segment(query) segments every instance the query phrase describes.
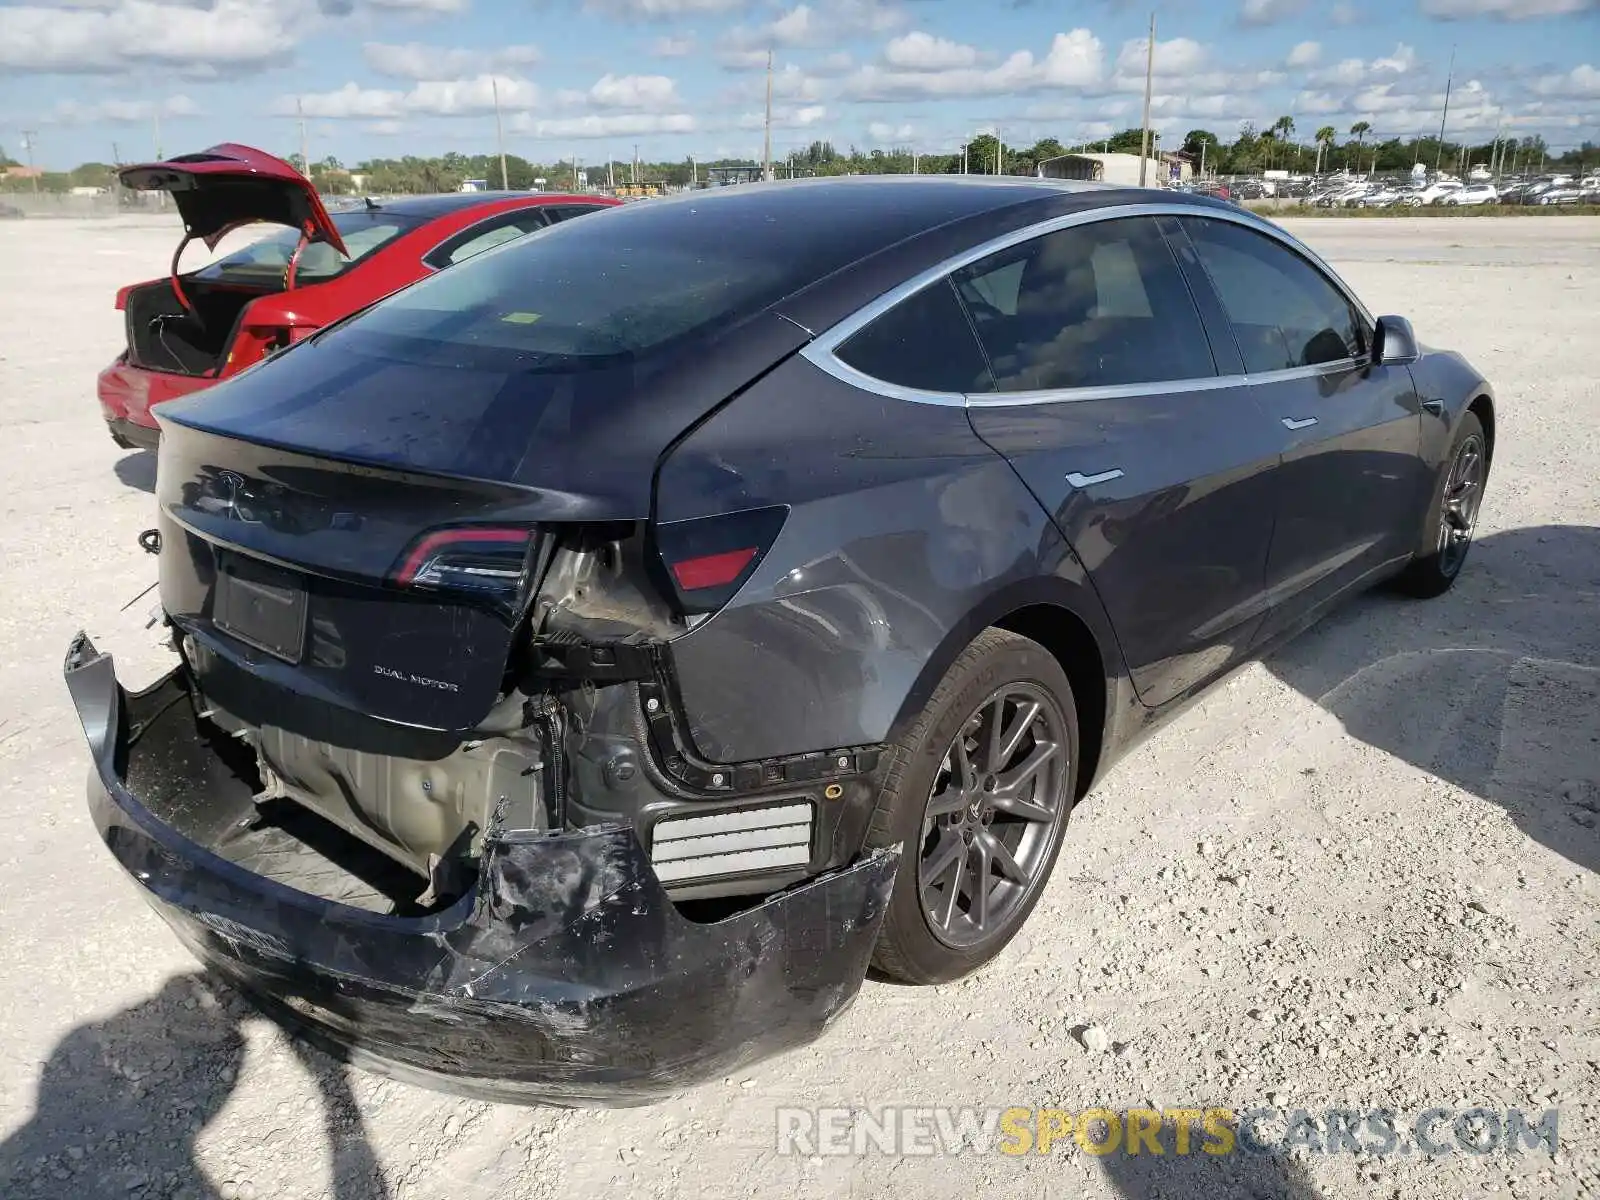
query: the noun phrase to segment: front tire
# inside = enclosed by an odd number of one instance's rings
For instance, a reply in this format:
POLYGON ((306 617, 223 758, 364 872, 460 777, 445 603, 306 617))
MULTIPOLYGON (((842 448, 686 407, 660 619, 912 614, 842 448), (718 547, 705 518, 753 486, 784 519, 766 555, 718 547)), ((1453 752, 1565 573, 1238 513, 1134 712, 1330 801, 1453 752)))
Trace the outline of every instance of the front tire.
POLYGON ((1465 562, 1471 546, 1489 468, 1489 457, 1484 429, 1476 413, 1465 413, 1442 466, 1411 563, 1395 582, 1400 591, 1417 598, 1431 598, 1442 594, 1453 585, 1465 562))
POLYGON ((886 974, 913 984, 941 983, 969 974, 997 955, 1018 932, 1038 900, 1058 854, 1074 798, 1078 757, 1078 725, 1071 687, 1058 661, 1037 642, 993 627, 980 634, 960 655, 912 726, 890 751, 886 779, 867 839, 870 846, 902 845, 903 857, 875 950, 873 964, 886 974))

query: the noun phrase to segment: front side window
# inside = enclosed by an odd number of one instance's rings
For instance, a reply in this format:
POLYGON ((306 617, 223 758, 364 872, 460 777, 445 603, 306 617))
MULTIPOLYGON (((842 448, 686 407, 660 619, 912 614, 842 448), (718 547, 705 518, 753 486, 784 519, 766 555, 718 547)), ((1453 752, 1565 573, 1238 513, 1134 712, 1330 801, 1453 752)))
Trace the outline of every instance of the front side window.
POLYGON ((836 357, 858 371, 885 382, 922 391, 946 393, 992 392, 993 383, 979 346, 949 280, 943 280, 907 298, 845 341, 835 352, 836 357))
POLYGON ((1172 253, 1154 222, 1147 218, 1126 218, 1072 226, 1005 249, 957 272, 953 279, 985 349, 999 391, 1010 392, 1113 386, 1214 377, 1215 367, 1201 321, 1172 253))
POLYGON ((1231 222, 1200 218, 1184 218, 1183 223, 1228 315, 1248 372, 1257 373, 1345 361, 1363 355, 1367 342, 1364 324, 1340 290, 1307 260, 1271 238, 1231 222))

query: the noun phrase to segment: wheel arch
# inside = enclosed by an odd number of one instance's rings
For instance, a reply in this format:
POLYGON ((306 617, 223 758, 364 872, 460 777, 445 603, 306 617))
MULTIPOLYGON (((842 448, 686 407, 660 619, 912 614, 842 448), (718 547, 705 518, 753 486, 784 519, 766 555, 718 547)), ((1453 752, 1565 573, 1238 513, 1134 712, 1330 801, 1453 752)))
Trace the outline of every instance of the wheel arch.
POLYGON ((1487 391, 1482 391, 1469 402, 1466 410, 1477 416, 1484 431, 1486 455, 1491 464, 1494 456, 1496 432, 1494 403, 1487 391))
POLYGON ((1123 670, 1121 656, 1098 599, 1087 585, 1050 575, 1022 581, 994 592, 954 625, 924 665, 894 721, 891 737, 899 737, 915 720, 959 655, 985 628, 998 627, 1038 642, 1056 659, 1067 676, 1078 713, 1080 767, 1076 781, 1076 800, 1088 791, 1106 760, 1116 681, 1123 670))

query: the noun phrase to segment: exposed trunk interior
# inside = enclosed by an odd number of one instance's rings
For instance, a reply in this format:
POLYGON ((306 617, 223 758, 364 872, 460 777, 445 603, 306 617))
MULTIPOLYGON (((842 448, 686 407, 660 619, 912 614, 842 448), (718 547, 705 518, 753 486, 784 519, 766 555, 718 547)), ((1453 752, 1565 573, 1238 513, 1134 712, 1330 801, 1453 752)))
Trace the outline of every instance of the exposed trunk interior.
POLYGON ((175 682, 169 704, 139 732, 127 754, 126 778, 129 788, 156 817, 196 843, 244 869, 301 892, 375 912, 413 917, 446 907, 475 883, 475 859, 454 894, 419 899, 425 886, 416 874, 309 810, 286 800, 256 801, 262 782, 252 750, 197 713, 188 694, 175 682))
POLYGON ((127 294, 125 311, 130 362, 142 368, 200 377, 221 370, 243 309, 256 298, 283 290, 279 287, 243 287, 237 284, 205 283, 186 278, 181 285, 194 310, 184 308, 168 279, 133 289, 127 294))

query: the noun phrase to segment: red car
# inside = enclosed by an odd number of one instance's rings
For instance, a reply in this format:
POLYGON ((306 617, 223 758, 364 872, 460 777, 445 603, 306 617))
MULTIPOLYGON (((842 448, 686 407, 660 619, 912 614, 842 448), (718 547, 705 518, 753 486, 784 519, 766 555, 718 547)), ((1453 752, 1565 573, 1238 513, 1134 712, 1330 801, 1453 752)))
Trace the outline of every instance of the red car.
POLYGON ((199 153, 122 169, 118 176, 125 188, 171 193, 185 228, 169 278, 131 285, 119 290, 115 306, 126 314, 127 349, 99 375, 98 397, 113 438, 120 446, 154 448, 160 437, 151 406, 199 391, 246 369, 273 352, 441 268, 556 221, 619 204, 614 198, 589 195, 495 192, 454 193, 377 202, 329 215, 312 184, 287 162, 250 147, 225 143, 199 153), (286 229, 196 270, 178 273, 178 261, 190 241, 199 240, 212 250, 228 232, 255 221, 283 225, 286 229))

